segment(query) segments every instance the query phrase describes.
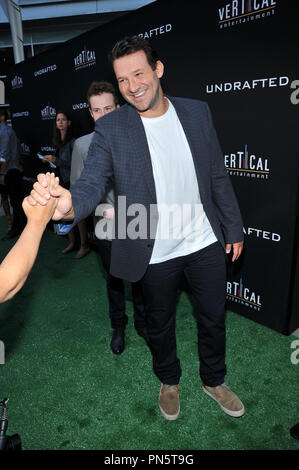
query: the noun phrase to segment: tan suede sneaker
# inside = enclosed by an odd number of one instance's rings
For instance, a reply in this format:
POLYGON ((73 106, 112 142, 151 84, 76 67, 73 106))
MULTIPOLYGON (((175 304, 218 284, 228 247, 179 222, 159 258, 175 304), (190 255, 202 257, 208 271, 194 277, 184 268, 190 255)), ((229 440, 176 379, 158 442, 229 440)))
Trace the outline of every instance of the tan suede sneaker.
POLYGON ((162 384, 161 387, 159 397, 159 404, 160 410, 165 419, 170 420, 176 420, 178 417, 180 412, 179 389, 179 385, 172 385, 162 384))
POLYGON ((224 412, 230 416, 235 417, 240 417, 244 415, 245 411, 244 406, 240 400, 237 395, 232 392, 226 382, 222 383, 224 384, 214 387, 210 387, 203 384, 203 388, 204 392, 216 401, 224 412))

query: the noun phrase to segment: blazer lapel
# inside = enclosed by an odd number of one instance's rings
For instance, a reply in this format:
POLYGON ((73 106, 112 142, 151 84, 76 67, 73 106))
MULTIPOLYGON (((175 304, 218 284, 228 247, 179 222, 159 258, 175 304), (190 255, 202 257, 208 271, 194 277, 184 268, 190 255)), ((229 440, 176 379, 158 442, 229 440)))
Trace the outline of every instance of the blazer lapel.
POLYGON ((141 174, 144 175, 145 180, 153 201, 153 204, 157 202, 154 178, 153 174, 153 170, 151 160, 150 153, 144 128, 142 121, 138 113, 131 107, 129 107, 128 124, 129 137, 131 145, 133 157, 137 159, 141 174))

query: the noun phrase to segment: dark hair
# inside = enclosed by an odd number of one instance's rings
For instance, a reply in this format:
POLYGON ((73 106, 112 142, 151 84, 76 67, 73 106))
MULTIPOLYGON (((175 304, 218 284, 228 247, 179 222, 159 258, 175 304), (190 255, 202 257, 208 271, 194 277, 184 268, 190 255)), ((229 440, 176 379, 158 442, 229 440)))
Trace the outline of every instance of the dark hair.
POLYGON ((112 64, 117 59, 126 55, 128 55, 141 50, 145 53, 149 64, 154 71, 156 68, 156 63, 158 59, 157 53, 148 41, 138 36, 133 36, 129 37, 127 36, 121 40, 116 43, 109 54, 109 58, 112 64))
POLYGON ((2 110, 0 107, 0 116, 5 116, 5 121, 7 121, 8 117, 8 113, 7 109, 3 108, 2 110))
POLYGON ((53 137, 52 141, 54 146, 58 149, 64 144, 71 140, 73 136, 72 127, 72 125, 71 125, 67 127, 67 131, 65 137, 63 141, 61 140, 61 136, 60 132, 57 128, 56 125, 56 121, 58 114, 62 114, 66 117, 68 121, 71 121, 70 117, 68 113, 62 110, 57 110, 54 122, 53 137))
POLYGON ((104 93, 111 93, 113 96, 115 105, 119 104, 118 103, 118 96, 114 87, 111 83, 103 81, 93 81, 90 86, 87 93, 87 100, 90 106, 90 97, 94 95, 100 95, 104 93))

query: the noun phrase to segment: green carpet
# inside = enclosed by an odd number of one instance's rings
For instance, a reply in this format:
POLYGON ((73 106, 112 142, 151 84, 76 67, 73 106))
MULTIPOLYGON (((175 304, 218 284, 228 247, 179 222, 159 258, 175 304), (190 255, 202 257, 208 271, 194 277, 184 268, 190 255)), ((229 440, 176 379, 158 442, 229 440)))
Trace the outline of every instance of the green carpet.
MULTIPOLYGON (((20 433, 24 449, 77 449, 132 450, 143 449, 170 450, 233 449, 241 450, 260 449, 299 449, 299 442, 290 437, 289 430, 299 419, 299 366, 291 363, 291 344, 296 338, 282 335, 231 312, 227 313, 227 381, 245 403, 246 415, 238 420, 225 415, 214 401, 201 391, 199 375, 195 323, 189 298, 185 293, 181 294, 177 308, 177 346, 183 372, 180 385, 181 415, 177 421, 170 422, 161 417, 158 405, 159 382, 152 372, 151 355, 143 339, 136 334, 132 320, 132 303, 128 299, 127 308, 129 322, 126 332, 126 349, 121 356, 112 355, 109 347, 111 332, 108 316, 105 282, 97 254, 93 252, 81 260, 73 260, 74 254, 62 255, 61 250, 68 244, 66 239, 46 230, 36 263, 24 287, 12 300, 0 305, 0 338, 6 346, 6 364, 0 366, 0 398, 9 397, 8 410, 9 434, 20 433)), ((4 257, 14 242, 0 242, 0 260, 4 257)), ((6 218, 0 216, 0 234, 6 232, 6 218)))

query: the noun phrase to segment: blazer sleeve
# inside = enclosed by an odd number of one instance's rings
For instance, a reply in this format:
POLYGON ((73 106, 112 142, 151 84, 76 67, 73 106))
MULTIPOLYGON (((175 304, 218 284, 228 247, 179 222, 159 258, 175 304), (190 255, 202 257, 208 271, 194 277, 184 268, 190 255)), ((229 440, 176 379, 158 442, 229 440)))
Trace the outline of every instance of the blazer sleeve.
POLYGON ((75 216, 73 226, 81 220, 85 218, 94 211, 95 207, 100 203, 106 191, 109 181, 113 174, 113 168, 111 150, 103 131, 102 126, 96 123, 95 132, 89 148, 87 158, 84 164, 84 168, 80 176, 80 177, 70 189, 75 216))
POLYGON ((223 156, 215 129, 213 123, 211 113, 207 104, 207 105, 209 147, 212 155, 212 186, 211 184, 213 202, 218 216, 224 236, 225 242, 230 244, 240 242, 244 240, 242 218, 238 203, 229 177, 223 161, 223 156))

